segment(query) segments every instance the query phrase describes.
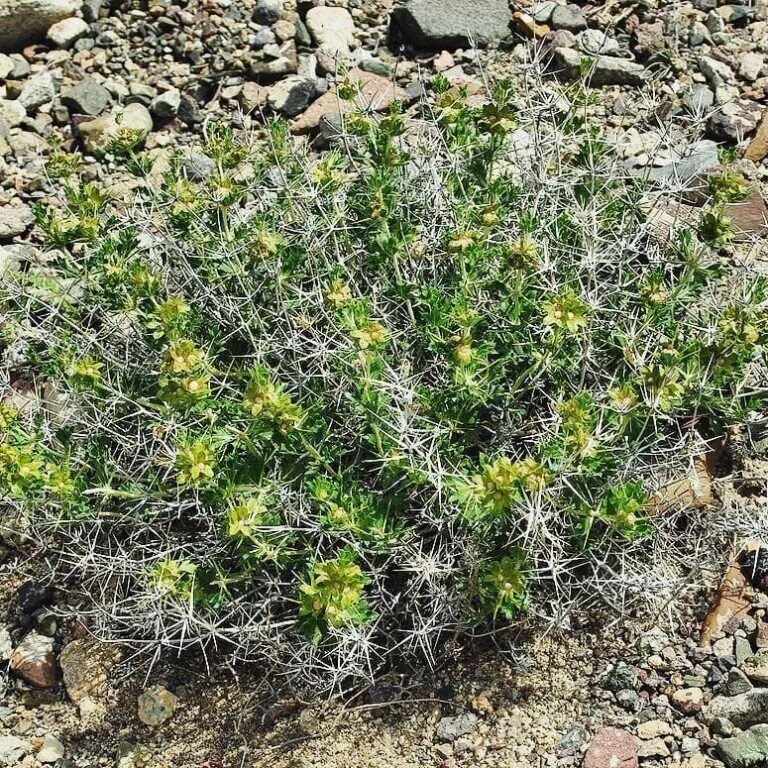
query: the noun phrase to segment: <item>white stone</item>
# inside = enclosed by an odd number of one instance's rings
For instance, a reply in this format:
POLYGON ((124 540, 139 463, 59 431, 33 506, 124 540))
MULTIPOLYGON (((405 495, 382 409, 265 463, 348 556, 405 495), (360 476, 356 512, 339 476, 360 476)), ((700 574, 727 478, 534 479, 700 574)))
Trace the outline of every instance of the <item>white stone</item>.
POLYGON ((759 78, 765 64, 763 56, 756 52, 752 51, 746 53, 741 56, 739 64, 739 74, 747 81, 754 82, 759 78))
POLYGON ((52 75, 48 72, 42 72, 27 80, 23 87, 18 98, 19 103, 30 113, 47 103, 51 102, 56 93, 56 82, 52 75))
POLYGON ((71 47, 74 43, 88 32, 89 26, 82 18, 74 17, 57 22, 50 27, 47 34, 48 39, 58 47, 65 49, 71 47))
POLYGON ((22 104, 17 100, 6 100, 0 99, 0 119, 8 129, 16 127, 23 121, 26 116, 26 110, 22 104))
POLYGON ((73 16, 80 8, 81 0, 0 0, 0 51, 9 52, 18 52, 28 43, 43 38, 50 27, 58 21, 73 16))
POLYGON ((64 757, 64 748, 60 741, 52 734, 45 734, 41 747, 36 756, 38 761, 45 764, 50 763, 54 763, 64 757))
POLYGON ((316 44, 321 45, 326 45, 340 52, 348 52, 350 47, 354 45, 354 22, 352 17, 346 9, 336 7, 319 6, 309 9, 306 18, 306 26, 316 44))

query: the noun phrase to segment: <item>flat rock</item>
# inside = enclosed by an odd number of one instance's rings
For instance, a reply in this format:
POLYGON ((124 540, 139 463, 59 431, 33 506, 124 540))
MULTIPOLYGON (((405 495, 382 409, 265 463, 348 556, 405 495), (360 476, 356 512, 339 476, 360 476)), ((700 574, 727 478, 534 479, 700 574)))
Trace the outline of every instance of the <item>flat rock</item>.
POLYGON ((17 100, 10 100, 0 99, 0 119, 8 129, 19 126, 26 116, 26 110, 22 104, 17 100))
MULTIPOLYGON (((637 86, 641 85, 646 81, 647 75, 646 70, 641 64, 617 57, 600 55, 589 59, 590 68, 587 77, 590 84, 597 87, 601 86, 624 85, 637 86)), ((582 76, 582 54, 570 48, 558 47, 554 51, 554 61, 555 65, 566 79, 577 80, 582 76)))
POLYGON ((583 768, 638 768, 638 750, 634 739, 630 733, 621 729, 608 727, 600 730, 591 742, 584 756, 583 768))
POLYGON ((13 201, 5 205, 0 206, 0 240, 7 240, 22 234, 34 223, 34 215, 31 209, 20 201, 15 198, 13 201))
POLYGON ((77 127, 78 134, 86 151, 91 152, 107 149, 111 140, 125 130, 135 131, 145 136, 151 131, 153 126, 151 114, 146 107, 138 103, 131 103, 124 106, 115 107, 110 113, 98 117, 93 120, 80 123, 77 127))
POLYGON ((436 732, 436 739, 443 742, 452 742, 461 737, 469 734, 473 732, 478 722, 478 717, 471 713, 465 712, 455 716, 444 717, 437 723, 436 732))
POLYGON ((81 4, 81 0, 0 0, 0 51, 9 52, 18 52, 28 43, 42 39, 52 25, 63 19, 74 16, 81 4))
POLYGON ((78 17, 71 17, 55 23, 48 29, 47 36, 50 41, 59 48, 65 49, 69 48, 79 39, 87 34, 89 30, 89 25, 82 19, 78 17))
POLYGON ((715 696, 706 709, 707 719, 723 718, 728 719, 738 728, 745 729, 757 724, 764 723, 768 718, 768 689, 754 689, 735 696, 715 696))
POLYGON ((58 684, 59 678, 52 638, 47 637, 31 631, 18 645, 11 656, 10 663, 10 668, 15 675, 33 687, 42 689, 54 687, 58 684))
POLYGON ((21 765, 24 757, 32 752, 32 745, 27 741, 12 735, 4 735, 0 737, 0 765, 7 766, 14 766, 21 765))
POLYGON ((729 738, 722 739, 717 746, 717 754, 728 768, 743 768, 764 763, 768 758, 768 725, 756 725, 744 732, 729 738))
POLYGON ((559 5, 553 10, 550 20, 552 26, 556 29, 563 29, 575 33, 587 29, 587 21, 578 5, 571 4, 559 5))
POLYGON ((361 70, 351 70, 348 77, 359 84, 360 92, 355 101, 341 100, 335 89, 328 91, 317 99, 312 105, 291 124, 291 132, 298 134, 308 133, 318 128, 324 118, 332 120, 357 108, 362 104, 377 111, 384 111, 395 101, 408 101, 408 95, 405 90, 384 77, 361 70))
POLYGON ((509 35, 512 13, 506 0, 408 0, 405 5, 397 8, 393 11, 391 23, 405 42, 421 49, 453 49, 470 45, 486 45, 509 35))
POLYGON ((68 643, 61 652, 59 662, 67 695, 75 703, 79 703, 88 698, 96 700, 102 697, 107 689, 109 672, 122 657, 122 651, 118 645, 103 643, 93 639, 79 639, 68 643))

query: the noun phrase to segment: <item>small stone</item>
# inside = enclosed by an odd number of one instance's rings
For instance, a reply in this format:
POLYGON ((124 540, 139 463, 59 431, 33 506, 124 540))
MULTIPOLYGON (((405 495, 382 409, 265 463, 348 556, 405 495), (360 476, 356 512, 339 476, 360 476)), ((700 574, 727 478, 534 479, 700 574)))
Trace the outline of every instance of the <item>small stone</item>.
POLYGON ((278 82, 269 89, 268 104, 273 110, 288 117, 294 117, 301 113, 308 105, 315 93, 315 85, 314 80, 297 75, 288 77, 278 82))
POLYGON ((14 650, 10 660, 10 668, 18 677, 34 687, 43 689, 57 686, 59 678, 55 655, 53 649, 53 640, 35 632, 29 632, 14 650))
POLYGON ((332 120, 341 113, 346 113, 356 108, 356 104, 363 104, 379 112, 384 111, 396 100, 408 102, 408 93, 387 79, 361 70, 351 70, 348 75, 351 80, 359 84, 360 92, 355 102, 341 101, 336 91, 331 90, 316 99, 291 125, 291 132, 298 134, 308 133, 318 128, 324 120, 332 120))
POLYGON ((746 637, 736 636, 734 646, 734 657, 735 655, 737 665, 741 665, 746 660, 753 655, 754 652, 750 642, 746 637))
POLYGON ((735 142, 739 142, 747 135, 754 131, 758 124, 762 113, 761 107, 753 102, 741 99, 726 104, 717 112, 711 116, 708 122, 708 128, 714 137, 735 142))
POLYGON ((559 739, 554 748, 556 756, 561 757, 570 757, 579 754, 583 744, 587 741, 588 735, 585 729, 580 726, 576 726, 568 731, 559 739))
POLYGON ((637 727, 637 733, 638 737, 644 740, 651 740, 672 734, 672 729, 669 723, 659 719, 655 719, 640 723, 637 727))
POLYGON ((477 723, 477 717, 471 713, 462 713, 456 716, 443 717, 437 724, 436 731, 436 737, 439 741, 448 742, 453 742, 459 738, 468 735, 474 731, 477 723))
MULTIPOLYGON (((15 246, 2 246, 0 249, 0 276, 12 269, 18 268, 19 260, 11 249, 15 248, 15 246)), ((11 638, 9 633, 5 627, 0 624, 0 661, 6 661, 10 659, 13 649, 11 638)))
POLYGON ((761 651, 756 654, 744 659, 741 664, 741 669, 750 681, 755 685, 760 686, 764 686, 768 685, 768 652, 761 651))
POLYGON ((63 91, 60 96, 60 100, 69 110, 71 114, 78 114, 96 116, 102 113, 110 101, 110 92, 91 77, 86 77, 77 84, 63 91))
POLYGON ((160 94, 153 99, 150 105, 150 110, 155 117, 161 120, 172 119, 178 112, 181 101, 181 94, 178 89, 172 88, 160 94))
POLYGON ((23 105, 16 100, 6 100, 0 99, 0 118, 7 128, 13 128, 19 126, 26 116, 26 111, 23 105))
POLYGON ((712 643, 712 651, 715 656, 719 658, 729 657, 734 655, 734 639, 731 637, 723 637, 712 643))
POLYGON ((282 15, 283 7, 282 0, 258 0, 253 13, 253 19, 257 24, 271 25, 278 21, 282 15))
POLYGON ((35 218, 32 210, 15 198, 12 202, 5 205, 0 205, 0 240, 8 240, 24 233, 34 222, 35 218))
POLYGON ((638 757, 643 758, 667 757, 670 755, 670 751, 663 739, 659 738, 655 738, 640 745, 638 749, 638 757))
POLYGON ((740 58, 738 72, 741 77, 750 82, 754 82, 759 79, 764 68, 765 64, 764 57, 759 53, 754 51, 750 51, 743 54, 740 58))
POLYGON ((555 9, 559 5, 553 0, 542 0, 544 1, 535 2, 528 11, 536 23, 545 24, 549 22, 555 9))
POLYGON ((705 113, 712 108, 714 104, 715 96, 712 90, 704 84, 693 84, 690 89, 686 90, 681 99, 682 104, 693 114, 701 114, 705 113))
POLYGON ((77 130, 84 147, 88 152, 101 151, 107 149, 111 141, 123 131, 133 131, 140 137, 144 137, 151 132, 153 126, 151 114, 146 107, 138 103, 131 103, 116 107, 109 113, 77 125, 77 130))
POLYGON ((697 47, 710 40, 710 34, 705 24, 699 21, 694 21, 690 26, 688 39, 690 47, 697 47))
POLYGON ((277 39, 284 41, 291 39, 296 36, 296 24, 286 19, 281 19, 274 24, 272 28, 277 39))
POLYGON ((197 101, 193 97, 186 93, 182 93, 180 99, 177 111, 177 117, 184 123, 188 125, 195 125, 203 122, 204 116, 197 101))
POLYGON ((51 102, 56 93, 57 85, 56 81, 49 72, 43 72, 29 79, 22 88, 18 98, 19 103, 30 113, 42 106, 51 102))
POLYGON ((676 708, 685 714, 692 715, 701 711, 703 704, 703 691, 697 687, 691 687, 677 690, 673 693, 671 698, 673 703, 676 708))
POLYGON ((637 712, 643 707, 643 700, 636 691, 627 689, 618 691, 615 694, 617 703, 625 710, 629 712, 637 712))
POLYGON ((54 763, 64 758, 64 748, 60 741, 52 734, 46 734, 43 739, 42 745, 36 755, 38 761, 45 764, 54 763))
POLYGON ((576 45, 578 49, 588 54, 594 55, 598 54, 609 55, 616 53, 620 50, 620 46, 617 40, 596 29, 585 29, 576 36, 576 45))
POLYGON ((616 728, 603 728, 595 736, 585 754, 582 764, 583 768, 638 768, 638 751, 634 740, 629 732, 616 728))
POLYGON ((89 30, 89 26, 87 22, 80 18, 74 17, 59 21, 52 25, 48 30, 47 36, 50 41, 59 48, 66 49, 70 48, 76 41, 87 34, 89 30))
POLYGON ((706 716, 710 720, 717 718, 724 718, 731 721, 736 727, 744 729, 759 723, 763 723, 768 715, 768 689, 754 688, 746 692, 735 696, 715 696, 706 708, 706 716))
POLYGON ((618 661, 611 669, 603 680, 602 687, 610 691, 615 692, 626 689, 635 689, 638 685, 638 681, 637 670, 622 661, 618 661))
POLYGON ((208 156, 200 152, 195 152, 183 160, 181 168, 187 178, 193 181, 203 181, 209 178, 216 170, 216 163, 208 156))
POLYGON ((553 11, 550 20, 552 26, 556 29, 564 29, 576 33, 587 28, 587 21, 578 5, 572 4, 561 6, 557 6, 553 11))
MULTIPOLYGON (((598 56, 590 61, 590 72, 588 76, 589 82, 594 86, 628 85, 633 86, 639 86, 645 82, 647 75, 645 69, 642 65, 618 57, 598 56)), ((568 48, 555 48, 555 60, 566 78, 573 80, 582 77, 582 57, 579 52, 568 48)))
POLYGON ((257 110, 267 103, 269 88, 250 81, 247 81, 243 86, 238 97, 238 102, 242 110, 247 113, 257 110))
POLYGON ((5 79, 9 78, 12 74, 14 69, 14 60, 10 57, 4 54, 0 54, 0 79, 5 79))
POLYGON ((732 83, 736 80, 731 68, 725 63, 707 56, 701 56, 698 61, 700 71, 711 85, 715 87, 732 83))
POLYGON ((338 51, 348 52, 355 41, 354 34, 355 27, 353 18, 345 8, 324 6, 318 6, 311 9, 307 14, 305 21, 306 26, 312 38, 318 46, 327 45, 338 51))
POLYGON ((178 707, 180 702, 176 696, 162 686, 156 685, 141 694, 138 699, 138 717, 145 725, 156 726, 160 725, 169 719, 178 707))
POLYGON ((728 672, 723 683, 723 693, 729 696, 736 696, 751 690, 753 687, 748 678, 742 670, 735 668, 731 668, 728 672))

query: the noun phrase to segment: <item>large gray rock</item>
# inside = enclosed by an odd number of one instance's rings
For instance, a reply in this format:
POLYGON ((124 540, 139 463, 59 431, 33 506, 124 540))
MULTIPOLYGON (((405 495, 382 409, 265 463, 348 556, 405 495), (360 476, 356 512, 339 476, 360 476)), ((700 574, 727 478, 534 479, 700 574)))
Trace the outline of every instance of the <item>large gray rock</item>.
POLYGON ((57 22, 75 15, 81 4, 81 0, 0 0, 0 50, 5 52, 20 51, 27 43, 44 38, 49 28, 57 22))
POLYGON ((403 6, 395 9, 392 15, 392 23, 406 42, 423 49, 453 49, 471 44, 485 45, 503 38, 508 34, 511 20, 511 12, 507 0, 410 0, 403 6))
POLYGON ((41 72, 28 80, 22 88, 17 100, 24 106, 28 113, 32 113, 40 107, 50 102, 56 94, 57 87, 57 83, 53 76, 48 72, 41 72))
POLYGON ((22 234, 34 223, 34 215, 31 209, 20 201, 15 199, 10 203, 0 206, 0 240, 7 240, 22 234))
POLYGON ((733 696, 716 696, 710 703, 706 711, 707 717, 710 721, 719 718, 724 718, 730 721, 739 728, 745 729, 757 724, 764 723, 768 718, 768 689, 758 688, 733 696))
POLYGON ((747 768, 754 765, 763 764, 768 760, 768 725, 756 725, 743 733, 721 740, 717 747, 718 754, 728 768, 747 768))
POLYGON ((63 91, 60 95, 61 102, 69 109, 70 113, 95 116, 99 115, 106 107, 110 101, 110 92, 94 79, 90 77, 86 77, 75 85, 63 91))

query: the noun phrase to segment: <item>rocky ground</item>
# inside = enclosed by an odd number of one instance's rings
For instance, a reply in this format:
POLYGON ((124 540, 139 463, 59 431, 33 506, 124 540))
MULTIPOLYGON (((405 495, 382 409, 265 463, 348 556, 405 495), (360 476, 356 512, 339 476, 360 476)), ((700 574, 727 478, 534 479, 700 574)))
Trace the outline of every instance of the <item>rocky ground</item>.
MULTIPOLYGON (((747 176, 765 184, 768 122, 763 116, 768 84, 768 1, 722 2, 715 0, 598 0, 569 5, 560 0, 410 0, 394 9, 391 0, 326 2, 282 0, 164 0, 105 4, 93 0, 0 0, 0 275, 17 248, 37 245, 32 205, 52 193, 44 164, 52 151, 82 150, 86 175, 121 193, 142 182, 114 162, 114 141, 126 127, 136 131, 157 171, 177 148, 187 153, 189 174, 205 174, 205 160, 191 148, 208 120, 224 120, 255 131, 269 113, 282 115, 319 147, 339 108, 334 88, 347 73, 363 81, 363 96, 375 106, 419 98, 421 81, 439 72, 453 82, 480 89, 484 76, 534 70, 568 81, 586 71, 599 100, 594 107, 632 169, 680 173, 679 143, 683 134, 700 134, 693 173, 725 157, 738 158, 747 176)), ((92 640, 86 628, 57 614, 67 595, 46 588, 39 562, 12 548, 0 548, 0 600, 8 607, 7 627, 0 629, 0 659, 9 672, 0 683, 0 766, 276 766, 584 766, 590 768, 745 766, 768 762, 768 599, 759 578, 768 564, 754 556, 749 577, 710 551, 673 606, 634 615, 595 614, 587 624, 541 638, 538 627, 524 628, 506 652, 484 645, 450 659, 438 677, 402 672, 343 704, 288 698, 280 681, 262 680, 254 669, 217 669, 207 678, 203 659, 161 660, 148 671, 148 659, 92 640)), ((765 528, 766 464, 729 467, 712 506, 734 517, 732 541, 765 528)), ((734 214, 749 233, 764 234, 766 205, 759 191, 734 214)))

